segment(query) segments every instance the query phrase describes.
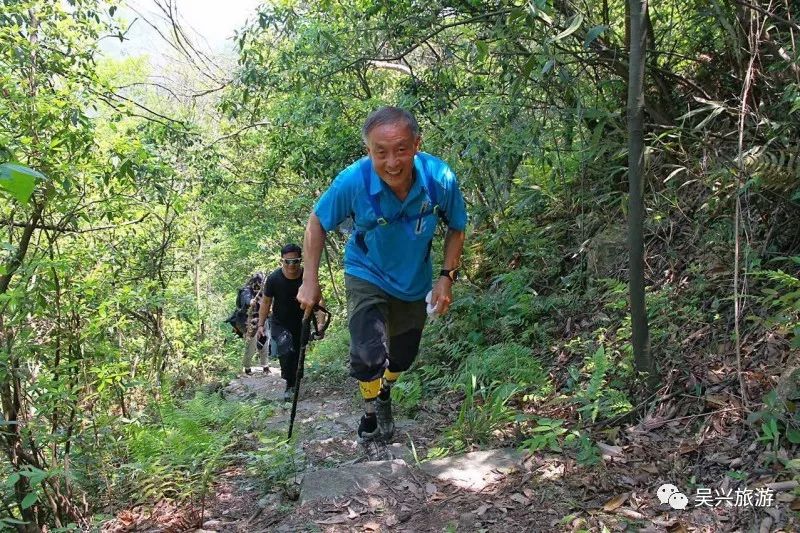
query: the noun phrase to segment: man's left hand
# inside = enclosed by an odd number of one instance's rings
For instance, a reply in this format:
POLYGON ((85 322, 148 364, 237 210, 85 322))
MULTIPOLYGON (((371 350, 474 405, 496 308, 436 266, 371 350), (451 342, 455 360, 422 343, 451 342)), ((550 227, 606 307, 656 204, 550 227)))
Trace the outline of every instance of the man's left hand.
POLYGON ((436 313, 439 315, 443 315, 447 313, 452 301, 452 282, 448 277, 440 276, 433 288, 431 298, 432 304, 436 306, 436 313))

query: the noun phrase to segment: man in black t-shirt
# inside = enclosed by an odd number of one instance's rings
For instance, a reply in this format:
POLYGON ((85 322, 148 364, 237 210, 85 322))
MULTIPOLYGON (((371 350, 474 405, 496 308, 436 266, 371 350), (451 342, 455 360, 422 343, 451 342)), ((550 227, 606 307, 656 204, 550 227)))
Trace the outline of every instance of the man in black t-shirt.
POLYGON ((289 242, 281 250, 281 267, 272 272, 267 278, 262 290, 263 300, 259 309, 258 326, 258 336, 263 335, 266 318, 270 320, 272 355, 278 357, 281 368, 281 377, 287 382, 283 401, 290 401, 293 395, 299 354, 302 321, 304 313, 296 299, 298 290, 302 282, 301 249, 298 245, 289 242))

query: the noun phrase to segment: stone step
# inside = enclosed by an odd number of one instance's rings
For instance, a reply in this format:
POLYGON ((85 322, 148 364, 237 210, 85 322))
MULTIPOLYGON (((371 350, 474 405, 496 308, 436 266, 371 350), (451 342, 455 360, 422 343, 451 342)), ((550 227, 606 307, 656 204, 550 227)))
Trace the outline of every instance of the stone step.
POLYGON ((525 452, 512 448, 500 448, 500 449, 472 452, 466 454, 427 461, 420 463, 419 468, 431 476, 468 490, 479 491, 503 478, 510 471, 524 469, 525 452))
POLYGON ((384 482, 391 484, 403 478, 411 477, 408 464, 402 458, 392 460, 368 462, 342 466, 335 468, 312 471, 304 473, 300 494, 300 501, 302 505, 312 502, 337 499, 367 493, 378 490, 384 482))
POLYGON ((415 467, 410 466, 407 461, 397 457, 403 454, 410 457, 410 451, 399 443, 386 447, 396 458, 391 460, 379 461, 371 461, 342 465, 337 467, 306 471, 303 476, 300 494, 301 504, 326 500, 340 499, 350 496, 368 494, 379 489, 382 484, 399 484, 405 479, 417 480, 429 476, 471 491, 479 491, 504 478, 509 472, 525 468, 524 461, 526 454, 516 449, 508 448, 474 452, 419 463, 416 476, 412 471, 415 467))

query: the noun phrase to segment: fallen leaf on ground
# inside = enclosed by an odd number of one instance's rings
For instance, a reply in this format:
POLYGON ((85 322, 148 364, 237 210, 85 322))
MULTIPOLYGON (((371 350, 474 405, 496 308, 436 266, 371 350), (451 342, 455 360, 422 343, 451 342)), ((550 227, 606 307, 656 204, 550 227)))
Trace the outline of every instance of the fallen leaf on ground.
POLYGON ((597 445, 600 449, 604 455, 608 455, 612 457, 621 457, 623 454, 623 450, 621 447, 604 443, 602 442, 597 442, 597 445))
POLYGON ((620 515, 633 520, 641 520, 645 518, 644 515, 634 510, 625 508, 621 508, 616 511, 616 514, 620 515))
POLYGON ((603 511, 610 512, 615 510, 625 503, 628 497, 628 493, 623 493, 613 498, 606 502, 603 506, 603 511))
POLYGON ((348 518, 352 520, 359 516, 359 514, 355 512, 352 508, 349 507, 347 508, 348 512, 348 518))
POLYGON ((730 404, 729 397, 722 395, 706 394, 705 399, 706 403, 713 406, 724 407, 728 407, 730 404))
POLYGON ((474 512, 479 516, 481 516, 486 513, 487 510, 491 508, 491 505, 482 505, 475 511, 474 512))
POLYGON ((667 527, 666 530, 667 528, 668 533, 688 533, 688 530, 685 525, 681 522, 677 522, 672 525, 667 527))
POLYGON ((515 493, 510 496, 510 499, 514 501, 523 505, 527 505, 530 503, 529 499, 520 493, 515 493))
POLYGON ((322 520, 316 520, 314 521, 316 524, 327 525, 339 524, 346 523, 348 519, 346 514, 340 514, 342 515, 335 516, 328 519, 322 520))

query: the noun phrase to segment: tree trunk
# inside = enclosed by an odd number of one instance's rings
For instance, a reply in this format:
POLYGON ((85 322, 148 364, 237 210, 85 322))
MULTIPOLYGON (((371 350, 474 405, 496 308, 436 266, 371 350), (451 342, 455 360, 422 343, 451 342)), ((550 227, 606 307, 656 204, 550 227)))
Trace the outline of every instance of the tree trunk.
POLYGON ((197 244, 198 248, 194 263, 194 293, 197 312, 199 319, 198 339, 202 341, 205 336, 205 323, 202 311, 201 296, 201 269, 202 243, 202 239, 198 234, 197 239, 197 244))
POLYGON ((655 367, 650 353, 646 303, 645 298, 643 228, 644 211, 643 203, 644 141, 644 79, 646 59, 646 34, 647 0, 628 0, 631 28, 628 95, 629 175, 629 237, 630 259, 630 290, 632 329, 632 338, 635 366, 638 371, 649 373, 651 380, 655 375, 655 367))

